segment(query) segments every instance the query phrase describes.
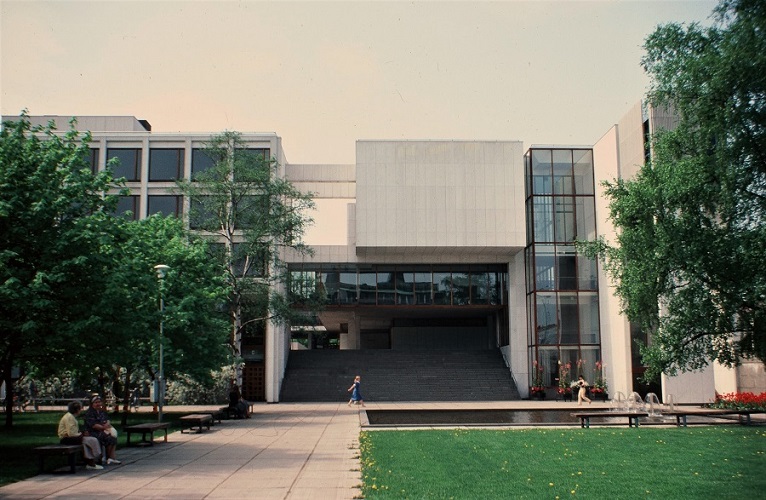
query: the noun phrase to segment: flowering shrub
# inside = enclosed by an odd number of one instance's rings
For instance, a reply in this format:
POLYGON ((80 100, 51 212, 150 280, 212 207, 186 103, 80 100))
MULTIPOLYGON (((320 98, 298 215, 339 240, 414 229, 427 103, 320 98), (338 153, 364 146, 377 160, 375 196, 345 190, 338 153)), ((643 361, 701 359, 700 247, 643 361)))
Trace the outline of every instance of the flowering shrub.
POLYGON ((537 360, 533 361, 534 369, 532 384, 530 389, 532 393, 541 392, 545 390, 543 383, 542 377, 543 367, 538 364, 537 360))
POLYGON ((608 390, 608 384, 606 380, 603 375, 603 369, 605 364, 598 360, 595 364, 596 370, 596 374, 594 382, 591 389, 593 393, 597 394, 602 393, 606 393, 608 390))
POLYGON ((567 362, 566 364, 562 364, 559 360, 559 371, 558 394, 570 394, 572 390, 570 384, 570 374, 572 366, 571 362, 567 362))
POLYGON ((730 409, 755 410, 766 410, 766 391, 758 395, 751 392, 744 392, 742 393, 728 393, 721 395, 716 395, 715 402, 710 405, 711 408, 730 409))

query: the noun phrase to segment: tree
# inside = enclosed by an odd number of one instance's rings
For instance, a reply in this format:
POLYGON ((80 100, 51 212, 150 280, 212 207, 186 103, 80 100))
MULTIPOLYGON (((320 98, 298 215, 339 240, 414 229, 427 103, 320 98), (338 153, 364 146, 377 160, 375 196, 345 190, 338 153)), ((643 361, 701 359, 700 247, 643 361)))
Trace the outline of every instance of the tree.
POLYGON ((45 127, 32 127, 25 111, 18 121, 5 122, 0 133, 0 374, 9 389, 6 404, 6 425, 12 425, 11 370, 25 360, 55 366, 60 360, 50 355, 52 351, 69 348, 88 322, 89 299, 103 287, 90 273, 90 269, 99 252, 109 215, 114 209, 115 199, 106 193, 116 186, 109 171, 92 174, 88 158, 90 134, 80 136, 71 123, 69 131, 62 135, 55 134, 52 123, 45 127))
POLYGON ((590 245, 591 254, 600 252, 613 279, 627 316, 652 334, 650 345, 642 348, 643 361, 648 365, 647 378, 701 368, 715 360, 730 367, 749 357, 766 362, 766 142, 766 3, 756 0, 724 0, 717 7, 713 26, 667 24, 658 28, 646 39, 643 66, 652 79, 648 99, 652 106, 673 109, 680 121, 675 129, 658 132, 652 139, 652 157, 634 178, 607 183, 611 219, 620 232, 614 247, 602 242, 590 245))
POLYGON ((222 261, 226 270, 226 280, 229 288, 228 307, 232 327, 231 342, 236 354, 240 354, 242 334, 248 327, 268 321, 283 322, 295 315, 286 291, 287 271, 280 255, 287 249, 300 253, 311 252, 301 240, 306 228, 313 222, 307 212, 315 207, 311 196, 300 192, 293 185, 278 174, 279 164, 273 157, 268 157, 259 150, 250 150, 239 132, 225 132, 212 138, 204 151, 211 161, 211 167, 200 172, 190 181, 178 181, 179 190, 190 200, 189 220, 191 228, 199 231, 217 244, 216 257, 222 261))
POLYGON ((162 283, 162 294, 164 305, 163 325, 164 367, 166 378, 181 372, 198 381, 209 381, 211 371, 219 369, 228 360, 228 329, 226 314, 220 310, 220 305, 225 302, 227 293, 221 265, 208 257, 208 243, 189 234, 179 219, 155 215, 139 221, 116 219, 114 228, 115 240, 103 249, 109 267, 102 269, 106 286, 104 292, 95 302, 92 315, 98 317, 94 324, 97 330, 108 334, 108 342, 97 358, 79 361, 78 365, 94 373, 108 372, 111 380, 118 380, 123 367, 125 379, 121 380, 124 393, 114 395, 124 397, 126 406, 132 373, 142 367, 155 379, 158 361, 160 311, 158 304, 161 289, 153 266, 164 263, 170 267, 162 283))
MULTIPOLYGON (((160 262, 172 267, 165 281, 164 343, 167 374, 181 372, 203 381, 227 360, 228 321, 220 306, 227 296, 221 265, 209 259, 207 243, 186 233, 180 219, 156 217, 134 222, 114 216, 116 197, 107 194, 122 185, 112 178, 111 169, 93 174, 89 160, 90 134, 79 135, 73 121, 65 134, 56 133, 53 126, 32 127, 25 112, 18 121, 4 123, 0 138, 0 375, 10 389, 12 367, 30 368, 41 377, 66 370, 89 380, 97 373, 100 386, 106 379, 116 382, 125 367, 127 387, 132 369, 144 367, 152 374, 158 358, 159 284, 153 267, 160 262)), ((6 425, 12 425, 12 390, 6 400, 6 425)))

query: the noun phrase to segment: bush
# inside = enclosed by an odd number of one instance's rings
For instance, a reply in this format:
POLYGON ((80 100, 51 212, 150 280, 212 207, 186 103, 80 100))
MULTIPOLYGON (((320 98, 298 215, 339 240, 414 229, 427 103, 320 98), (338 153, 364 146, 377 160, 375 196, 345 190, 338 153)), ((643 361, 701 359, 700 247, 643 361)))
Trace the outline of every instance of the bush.
POLYGON ((716 401, 709 406, 712 408, 742 410, 766 410, 766 391, 758 395, 751 392, 745 392, 741 393, 728 393, 721 395, 716 395, 716 401))

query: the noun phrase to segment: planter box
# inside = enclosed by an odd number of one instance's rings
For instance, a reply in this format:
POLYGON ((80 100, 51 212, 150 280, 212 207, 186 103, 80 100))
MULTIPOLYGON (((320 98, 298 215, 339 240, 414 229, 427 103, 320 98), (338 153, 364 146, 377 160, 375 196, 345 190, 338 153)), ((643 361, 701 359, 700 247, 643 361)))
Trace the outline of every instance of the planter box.
POLYGON ((541 391, 530 391, 530 399, 533 400, 543 400, 546 398, 546 394, 545 390, 541 391))

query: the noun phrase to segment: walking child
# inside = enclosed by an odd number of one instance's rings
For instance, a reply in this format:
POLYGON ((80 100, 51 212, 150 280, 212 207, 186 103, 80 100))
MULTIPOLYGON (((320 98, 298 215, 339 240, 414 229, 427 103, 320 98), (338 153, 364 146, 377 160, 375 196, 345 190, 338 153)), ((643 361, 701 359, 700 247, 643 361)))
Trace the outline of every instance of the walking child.
POLYGON ((352 403, 356 403, 362 405, 360 406, 365 406, 362 395, 361 396, 360 383, 361 378, 358 374, 354 379, 353 384, 348 388, 347 392, 352 392, 351 398, 348 403, 350 407, 352 403))

